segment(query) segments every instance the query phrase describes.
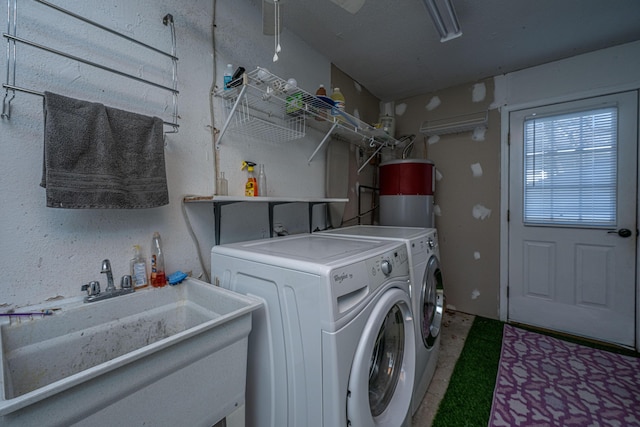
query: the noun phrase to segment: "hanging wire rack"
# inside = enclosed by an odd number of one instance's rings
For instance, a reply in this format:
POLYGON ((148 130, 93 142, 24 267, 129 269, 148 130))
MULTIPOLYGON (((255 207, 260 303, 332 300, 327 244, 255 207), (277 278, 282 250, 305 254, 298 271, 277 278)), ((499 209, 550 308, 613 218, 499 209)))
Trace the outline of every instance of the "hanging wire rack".
POLYGON ((2 35, 7 40, 6 57, 6 79, 2 86, 5 90, 0 118, 11 119, 11 104, 16 96, 16 91, 44 97, 44 92, 29 88, 18 86, 16 80, 17 44, 25 45, 76 61, 161 89, 168 91, 172 94, 172 121, 164 121, 164 124, 170 126, 173 130, 164 133, 177 133, 179 126, 177 122, 178 116, 177 64, 175 27, 172 14, 166 14, 163 19, 163 24, 170 27, 172 44, 171 54, 135 39, 45 0, 32 0, 56 11, 64 14, 147 49, 152 52, 170 58, 172 62, 172 85, 168 86, 130 74, 109 66, 88 60, 84 58, 17 36, 18 6, 18 0, 7 0, 7 32, 2 35))
POLYGON ((330 98, 313 95, 262 68, 258 67, 246 73, 231 83, 233 87, 227 89, 223 88, 215 92, 215 97, 221 97, 224 105, 225 121, 218 136, 217 149, 227 130, 240 134, 271 142, 286 142, 304 137, 309 126, 326 134, 308 160, 309 164, 327 141, 332 137, 376 149, 372 157, 385 147, 396 146, 398 142, 381 129, 363 122, 357 118, 334 108, 330 98))

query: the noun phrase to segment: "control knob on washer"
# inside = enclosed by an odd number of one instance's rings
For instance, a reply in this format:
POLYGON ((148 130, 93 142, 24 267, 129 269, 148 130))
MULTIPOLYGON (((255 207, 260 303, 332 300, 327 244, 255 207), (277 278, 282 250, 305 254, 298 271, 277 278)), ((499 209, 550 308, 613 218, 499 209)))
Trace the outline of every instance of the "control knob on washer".
POLYGON ((381 263, 381 270, 387 277, 392 271, 392 264, 388 261, 390 260, 383 260, 381 263))

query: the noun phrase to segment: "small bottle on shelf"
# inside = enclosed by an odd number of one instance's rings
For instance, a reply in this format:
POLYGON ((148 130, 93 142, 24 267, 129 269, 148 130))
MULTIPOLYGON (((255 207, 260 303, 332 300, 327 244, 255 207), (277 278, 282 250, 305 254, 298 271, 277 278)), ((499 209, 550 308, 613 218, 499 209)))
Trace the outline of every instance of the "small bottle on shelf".
POLYGON ((331 98, 334 102, 334 106, 331 111, 331 115, 338 121, 344 121, 344 119, 340 114, 345 112, 345 100, 344 96, 341 92, 339 87, 335 87, 332 93, 331 98))
POLYGON ((327 93, 325 87, 321 84, 317 90, 315 96, 319 98, 318 105, 316 111, 317 115, 315 116, 315 120, 322 121, 326 120, 327 114, 327 110, 324 106, 325 104, 321 97, 326 97, 327 93))
POLYGON ((217 195, 225 196, 228 195, 228 182, 226 178, 225 177, 224 172, 220 172, 218 178, 216 182, 216 189, 217 195))
POLYGON ((233 72, 234 72, 232 64, 227 64, 226 69, 224 73, 223 80, 224 90, 227 90, 231 88, 227 85, 232 81, 233 72))
POLYGON ((264 164, 260 164, 259 167, 259 171, 257 180, 258 190, 258 195, 264 197, 268 196, 267 195, 267 180, 266 175, 264 169, 264 164))

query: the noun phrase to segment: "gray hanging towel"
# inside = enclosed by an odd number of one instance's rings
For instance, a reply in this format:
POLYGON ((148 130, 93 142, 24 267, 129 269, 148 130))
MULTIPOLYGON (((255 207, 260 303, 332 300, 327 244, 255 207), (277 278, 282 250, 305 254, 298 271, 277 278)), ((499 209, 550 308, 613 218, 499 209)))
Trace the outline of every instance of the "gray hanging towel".
POLYGON ((150 208, 169 204, 165 165, 163 135, 163 121, 156 117, 150 117, 52 93, 44 92, 44 150, 43 173, 41 186, 46 188, 47 207, 60 208, 150 208))

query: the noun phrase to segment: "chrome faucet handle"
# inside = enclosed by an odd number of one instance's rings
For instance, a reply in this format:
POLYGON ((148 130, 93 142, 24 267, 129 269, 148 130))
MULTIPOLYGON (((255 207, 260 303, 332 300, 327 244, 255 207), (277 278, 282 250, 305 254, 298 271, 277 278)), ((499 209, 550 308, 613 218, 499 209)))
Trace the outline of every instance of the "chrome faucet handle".
POLYGON ((120 288, 123 289, 131 289, 132 287, 132 279, 131 275, 123 275, 121 279, 120 288))
POLYGON ((87 292, 88 296, 94 296, 100 294, 100 285, 98 281, 91 281, 90 283, 86 284, 81 287, 81 290, 87 292))
POLYGON ((100 285, 99 281, 91 281, 90 284, 90 289, 91 295, 97 295, 101 293, 100 285))

